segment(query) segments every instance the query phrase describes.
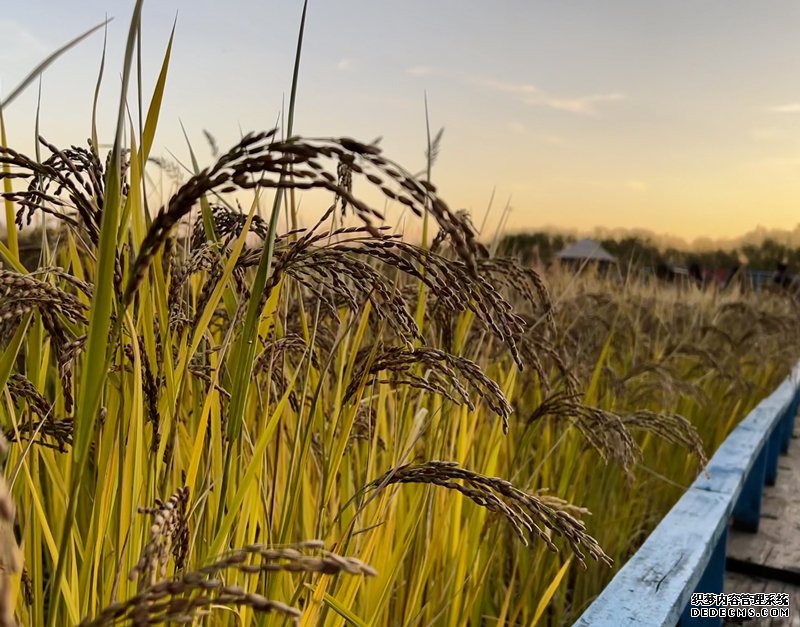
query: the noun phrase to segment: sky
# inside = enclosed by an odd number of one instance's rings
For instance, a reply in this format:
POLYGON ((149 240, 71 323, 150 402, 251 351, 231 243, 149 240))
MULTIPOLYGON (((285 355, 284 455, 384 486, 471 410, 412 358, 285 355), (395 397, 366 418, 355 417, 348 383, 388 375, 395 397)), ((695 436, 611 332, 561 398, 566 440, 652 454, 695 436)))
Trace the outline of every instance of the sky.
MULTIPOLYGON (((312 136, 349 136, 368 142, 380 137, 385 154, 414 172, 425 166, 425 94, 432 130, 445 129, 432 179, 450 207, 470 209, 479 224, 493 196, 488 223, 496 224, 506 204, 511 208, 506 229, 517 231, 553 227, 583 231, 598 227, 640 228, 689 239, 734 237, 759 226, 771 229, 794 229, 800 220, 800 4, 793 0, 603 0, 423 1, 309 0, 295 123, 296 133, 312 136)), ((174 21, 175 40, 154 154, 189 160, 182 123, 203 165, 213 161, 202 132, 208 129, 221 148, 233 144, 243 131, 273 128, 289 92, 302 1, 163 0, 145 2, 142 29, 144 94, 151 93, 174 21)), ((0 97, 10 91, 46 54, 109 15, 106 67, 101 93, 99 121, 101 140, 111 141, 132 0, 84 0, 72 3, 34 0, 6 4, 0 14, 0 97)), ((93 93, 104 47, 100 31, 58 60, 42 77, 40 132, 56 145, 82 143, 89 136, 93 93)), ((10 145, 32 151, 37 93, 35 85, 5 110, 10 145)))

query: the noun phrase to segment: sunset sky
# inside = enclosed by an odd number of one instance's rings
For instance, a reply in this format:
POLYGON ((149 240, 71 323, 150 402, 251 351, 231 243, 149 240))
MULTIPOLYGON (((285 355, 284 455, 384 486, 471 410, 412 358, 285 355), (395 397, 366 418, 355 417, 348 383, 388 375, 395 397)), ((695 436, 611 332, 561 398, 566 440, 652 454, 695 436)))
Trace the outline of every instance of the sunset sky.
MULTIPOLYGON (((672 0, 655 3, 638 0, 505 1, 448 0, 395 2, 310 0, 300 79, 296 131, 309 136, 348 135, 368 142, 380 136, 385 153, 414 171, 424 166, 425 132, 424 92, 428 95, 432 127, 446 127, 433 179, 452 208, 469 208, 480 219, 495 188, 494 218, 511 198, 510 230, 549 226, 588 230, 596 226, 642 228, 687 238, 736 236, 757 226, 792 229, 800 222, 800 3, 789 0, 672 0)), ((155 153, 188 158, 179 122, 183 122, 204 163, 212 160, 201 133, 206 128, 223 148, 235 141, 241 132, 273 127, 289 89, 301 0, 261 1, 162 0, 145 2, 143 28, 145 94, 150 94, 176 13, 176 38, 155 153)), ((47 53, 107 16, 112 17, 101 105, 101 140, 111 141, 124 42, 133 1, 30 2, 5 4, 0 19, 0 93, 7 94, 47 53)), ((54 144, 82 143, 89 134, 92 97, 104 43, 100 32, 57 61, 43 76, 41 131, 54 144)), ((36 86, 6 110, 11 145, 32 149, 36 86)))

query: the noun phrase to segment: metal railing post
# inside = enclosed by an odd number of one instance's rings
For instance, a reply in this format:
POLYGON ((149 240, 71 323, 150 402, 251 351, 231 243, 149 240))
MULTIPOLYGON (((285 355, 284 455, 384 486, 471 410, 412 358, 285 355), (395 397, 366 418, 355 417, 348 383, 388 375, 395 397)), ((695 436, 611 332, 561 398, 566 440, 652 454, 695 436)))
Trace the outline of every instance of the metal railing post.
POLYGON ((781 446, 783 417, 779 424, 775 426, 766 443, 767 455, 767 460, 765 476, 765 485, 770 486, 774 486, 777 479, 778 467, 778 462, 781 446))
MULTIPOLYGON (((712 553, 707 566, 695 590, 699 594, 709 593, 719 594, 724 591, 725 570, 727 551, 727 541, 728 533, 726 529, 719 539, 712 553)), ((678 627, 709 627, 722 624, 722 619, 696 618, 690 615, 690 603, 684 610, 678 623, 678 627)))
POLYGON ((759 525, 763 488, 765 484, 768 453, 768 442, 759 453, 753 466, 744 483, 741 493, 734 506, 732 517, 734 528, 743 531, 757 532, 759 525))

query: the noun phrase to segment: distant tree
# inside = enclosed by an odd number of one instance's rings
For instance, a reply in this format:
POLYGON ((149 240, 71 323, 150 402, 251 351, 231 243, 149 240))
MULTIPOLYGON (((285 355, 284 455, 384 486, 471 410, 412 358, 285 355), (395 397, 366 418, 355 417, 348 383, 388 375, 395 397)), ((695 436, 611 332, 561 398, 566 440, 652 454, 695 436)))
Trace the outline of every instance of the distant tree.
POLYGON ((533 233, 520 233, 507 235, 502 239, 499 247, 502 254, 519 257, 524 263, 533 263, 537 261, 548 265, 554 258, 557 253, 575 239, 558 234, 551 235, 545 232, 535 232, 533 233))
POLYGON ((619 240, 611 239, 605 239, 601 241, 601 245, 613 255, 617 258, 619 263, 623 270, 628 267, 636 268, 645 267, 655 267, 661 258, 661 254, 658 248, 648 239, 643 239, 633 236, 628 236, 619 240))

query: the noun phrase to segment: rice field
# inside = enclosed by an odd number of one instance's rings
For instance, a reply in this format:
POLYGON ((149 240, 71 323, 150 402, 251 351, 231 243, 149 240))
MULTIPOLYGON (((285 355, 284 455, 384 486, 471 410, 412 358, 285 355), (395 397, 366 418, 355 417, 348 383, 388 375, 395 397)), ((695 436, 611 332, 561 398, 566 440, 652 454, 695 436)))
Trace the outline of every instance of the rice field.
MULTIPOLYGON (((171 43, 137 131, 121 98, 113 148, 102 152, 94 127, 90 143, 56 147, 42 137, 34 156, 16 151, 3 132, 0 165, 8 235, 0 246, 0 422, 4 436, 4 480, 0 487, 0 625, 87 625, 178 623, 213 625, 570 625, 686 488, 733 426, 786 374, 800 352, 797 305, 777 295, 674 288, 631 275, 624 281, 590 272, 536 271, 517 259, 502 257, 465 213, 451 210, 428 176, 416 177, 373 145, 347 138, 306 138, 294 135, 293 118, 303 34, 301 25, 287 122, 279 129, 251 132, 154 205, 144 173, 161 165, 150 160, 169 68, 171 43), (37 262, 21 262, 19 234, 44 219, 51 230, 41 235, 37 262), (375 198, 419 221, 422 241, 405 239, 375 198), (298 203, 309 192, 321 200, 314 223, 299 222, 298 203)), ((135 6, 122 73, 124 89, 133 89, 140 1, 135 6)))

